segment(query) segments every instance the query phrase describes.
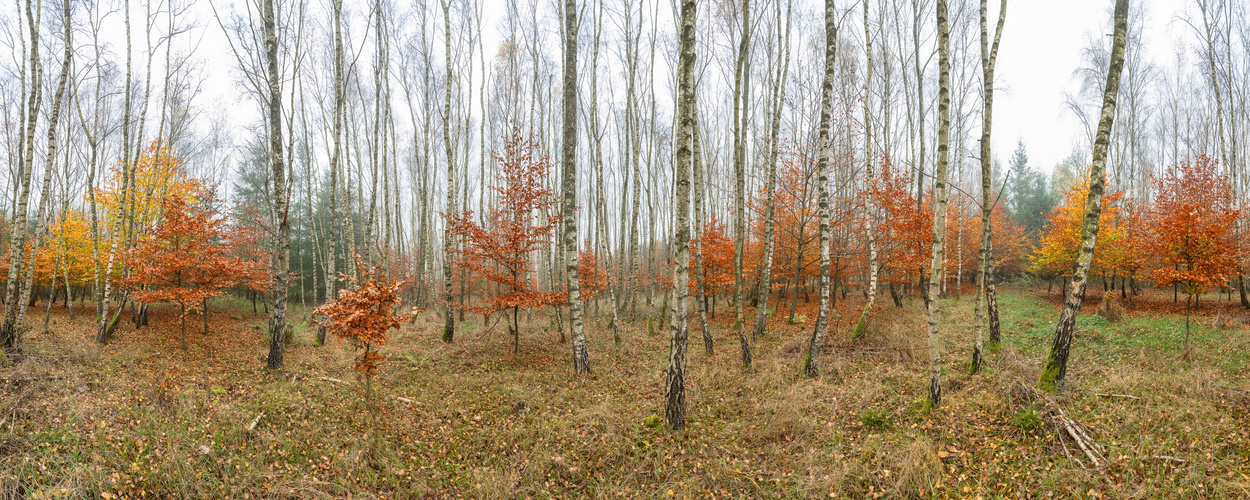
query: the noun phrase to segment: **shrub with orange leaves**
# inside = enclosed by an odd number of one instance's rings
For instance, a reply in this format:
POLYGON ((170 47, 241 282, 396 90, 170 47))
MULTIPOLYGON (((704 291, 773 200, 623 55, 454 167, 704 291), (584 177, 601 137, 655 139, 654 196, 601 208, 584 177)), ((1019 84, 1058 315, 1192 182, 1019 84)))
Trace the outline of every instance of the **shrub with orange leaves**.
MULTIPOLYGON (((1002 203, 997 203, 991 210, 991 233, 995 272, 999 276, 1013 276, 1022 272, 1028 255, 1028 243, 1023 227, 1007 212, 1002 203)), ((964 215, 963 239, 964 245, 964 268, 966 273, 977 269, 980 247, 980 233, 982 229, 982 223, 980 215, 980 207, 976 207, 975 213, 964 215)))
POLYGON ((918 208, 916 198, 908 188, 909 176, 886 161, 882 161, 877 176, 876 195, 877 203, 876 230, 881 271, 880 279, 886 283, 903 284, 914 280, 928 264, 929 256, 928 249, 932 240, 932 210, 927 208, 927 202, 918 208))
POLYGON ((594 298, 608 287, 608 274, 603 268, 588 239, 579 253, 578 262, 578 278, 580 293, 583 300, 589 300, 594 298))
POLYGON ((477 222, 472 211, 446 215, 452 232, 466 243, 455 261, 457 266, 496 286, 488 288, 495 294, 484 297, 481 305, 453 304, 458 307, 488 315, 508 309, 512 310, 509 327, 514 337, 514 353, 519 350, 519 309, 567 304, 567 292, 540 292, 533 277, 536 252, 551 244, 552 233, 562 224, 562 218, 554 208, 558 202, 553 192, 545 187, 544 181, 552 166, 548 157, 536 157, 537 144, 522 137, 519 130, 514 130, 504 147, 504 154, 495 157, 501 163, 504 186, 494 186, 500 205, 491 207, 485 227, 477 222), (537 216, 541 213, 555 214, 542 221, 537 216))
MULTIPOLYGON (((234 245, 225 228, 225 223, 210 202, 193 202, 190 196, 170 195, 164 200, 160 222, 148 232, 147 236, 126 253, 125 263, 134 272, 122 284, 132 289, 134 300, 143 303, 166 302, 179 305, 182 335, 181 344, 186 349, 185 325, 188 308, 206 308, 208 299, 222 295, 225 289, 247 280, 246 272, 257 265, 237 258, 233 252, 234 245)), ((210 200, 212 194, 202 191, 193 196, 195 200, 210 200)), ((207 315, 205 316, 205 335, 208 331, 207 315)))
MULTIPOLYGON (((777 287, 792 282, 797 275, 801 281, 819 277, 819 244, 817 191, 814 158, 792 146, 787 146, 780 151, 774 207, 774 250, 770 281, 777 287)), ((762 187, 757 196, 758 201, 753 204, 760 215, 755 222, 755 234, 764 234, 764 219, 767 193, 762 187)), ((733 283, 733 241, 728 239, 729 283, 733 283)), ((718 251, 709 249, 710 237, 704 244, 704 260, 707 267, 709 258, 716 256, 718 251)), ((705 272, 705 289, 712 289, 707 284, 708 276, 705 272)), ((712 225, 714 220, 709 222, 709 229, 715 229, 712 225)))
MULTIPOLYGON (((1089 185, 1087 181, 1064 189, 1063 203, 1052 211, 1031 257, 1029 271, 1039 276, 1046 277, 1068 276, 1072 272, 1080 245, 1082 225, 1085 215, 1085 205, 1089 191, 1089 185)), ((1096 251, 1091 268, 1091 275, 1112 271, 1127 260, 1132 258, 1132 250, 1121 212, 1122 190, 1103 194, 1103 206, 1099 218, 1099 226, 1096 251)))
POLYGON ((319 318, 318 323, 339 338, 348 341, 356 351, 363 351, 354 360, 354 369, 366 379, 366 395, 370 393, 371 381, 382 358, 375 350, 387 341, 387 332, 392 329, 400 329, 403 324, 419 312, 416 308, 408 312, 397 312, 403 301, 399 293, 405 282, 388 279, 384 271, 379 267, 368 268, 358 255, 354 255, 356 267, 360 272, 359 278, 340 273, 340 280, 356 284, 351 287, 340 290, 337 299, 314 309, 314 316, 319 318))
MULTIPOLYGON (((726 225, 713 216, 705 225, 701 234, 704 289, 705 295, 731 293, 735 282, 734 265, 735 244, 733 240, 726 235, 726 225)), ((691 270, 688 286, 692 295, 697 293, 697 283, 695 275, 696 263, 695 255, 692 251, 688 262, 691 270)), ((690 248, 695 248, 695 240, 691 239, 690 248)))
POLYGON ((1179 285, 1192 297, 1213 287, 1226 285, 1238 267, 1238 245, 1234 238, 1234 227, 1241 213, 1234 208, 1232 190, 1227 178, 1218 171, 1218 161, 1206 155, 1200 155, 1192 162, 1181 163, 1163 177, 1155 179, 1155 197, 1149 213, 1151 230, 1148 244, 1157 266, 1149 274, 1158 287, 1179 285))

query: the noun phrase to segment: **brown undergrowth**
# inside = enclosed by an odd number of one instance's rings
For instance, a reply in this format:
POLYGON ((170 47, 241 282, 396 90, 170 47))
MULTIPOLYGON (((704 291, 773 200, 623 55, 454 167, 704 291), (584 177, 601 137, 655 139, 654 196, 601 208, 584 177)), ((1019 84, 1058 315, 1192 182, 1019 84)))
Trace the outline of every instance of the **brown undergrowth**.
MULTIPOLYGON (((849 341, 849 330, 863 302, 840 300, 830 325, 820 379, 803 378, 801 368, 812 324, 788 325, 784 313, 770 318, 768 333, 753 344, 755 365, 744 372, 725 310, 711 320, 717 349, 709 358, 692 321, 688 399, 690 424, 679 434, 664 429, 659 418, 668 350, 665 329, 649 336, 646 313, 658 324, 658 307, 624 315, 623 346, 616 348, 604 313, 587 321, 593 375, 580 378, 571 375, 570 350, 542 313, 523 323, 518 356, 505 332, 478 315, 460 324, 454 344, 440 342, 438 317, 429 314, 391 337, 377 378, 378 408, 367 410, 351 370, 350 354, 341 344, 312 347, 313 331, 301 323, 281 373, 263 369, 265 317, 226 303, 210 316, 211 335, 189 335, 189 351, 179 350, 173 312, 156 307, 149 328, 125 331, 109 346, 91 343, 92 325, 54 308, 52 332, 28 337, 26 357, 0 374, 0 492, 17 497, 237 497, 296 498, 530 497, 931 498, 1107 497, 1128 498, 1250 496, 1250 390, 1246 378, 1247 330, 1197 327, 1193 354, 1186 362, 1175 347, 1176 316, 1128 311, 1125 320, 1113 325, 1082 315, 1066 391, 1055 399, 1108 450, 1105 468, 1086 470, 1044 424, 1024 388, 1032 386, 1058 309, 1033 291, 1002 290, 1004 345, 991 351, 982 375, 966 376, 972 340, 971 295, 943 301, 944 400, 940 409, 924 411, 924 313, 919 300, 877 306, 864 339, 849 341)), ((800 313, 813 319, 814 304, 800 302, 800 313)))

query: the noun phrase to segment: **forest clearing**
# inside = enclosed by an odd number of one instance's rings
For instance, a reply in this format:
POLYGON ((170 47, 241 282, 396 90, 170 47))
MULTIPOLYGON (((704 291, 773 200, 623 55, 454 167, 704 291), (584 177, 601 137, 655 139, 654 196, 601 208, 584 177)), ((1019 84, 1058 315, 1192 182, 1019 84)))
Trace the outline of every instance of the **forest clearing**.
POLYGON ((15 0, 0 11, 0 325, 0 498, 1250 498, 1250 2, 1232 0, 15 0))
MULTIPOLYGON (((350 497, 837 498, 1235 498, 1250 495, 1250 319, 1210 295, 1197 319, 1188 357, 1182 352, 1183 318, 1162 293, 1139 299, 1122 320, 1111 323, 1088 307, 1077 321, 1081 349, 1074 353, 1073 389, 1053 399, 1104 448, 1105 465, 1098 469, 1056 434, 1045 403, 1028 395, 1041 365, 1059 299, 1041 287, 1011 287, 1002 292, 1004 342, 979 375, 966 375, 971 299, 952 303, 944 348, 950 358, 943 411, 923 412, 923 314, 918 301, 883 308, 863 342, 832 341, 824 347, 830 369, 818 380, 802 376, 802 344, 807 328, 774 316, 758 345, 753 370, 744 372, 724 335, 714 355, 690 354, 690 424, 678 434, 663 429, 661 401, 667 338, 647 334, 644 317, 625 322, 623 346, 616 349, 600 315, 588 321, 588 344, 597 368, 589 378, 569 378, 567 349, 541 314, 524 323, 520 354, 513 355, 507 332, 467 319, 462 344, 438 341, 439 325, 425 317, 393 334, 378 376, 375 409, 368 409, 343 342, 313 348, 313 331, 300 326, 283 371, 264 370, 265 337, 255 328, 265 319, 238 300, 215 308, 211 337, 194 334, 188 352, 178 349, 176 316, 167 308, 155 310, 149 327, 121 334, 115 343, 100 347, 91 342, 91 324, 54 309, 51 333, 31 336, 30 356, 5 374, 1 406, 5 439, 0 444, 0 478, 7 493, 39 497, 214 497, 289 498, 350 497)), ((722 328, 733 316, 719 313, 712 323, 722 328)), ((857 311, 853 301, 839 312, 857 311)))

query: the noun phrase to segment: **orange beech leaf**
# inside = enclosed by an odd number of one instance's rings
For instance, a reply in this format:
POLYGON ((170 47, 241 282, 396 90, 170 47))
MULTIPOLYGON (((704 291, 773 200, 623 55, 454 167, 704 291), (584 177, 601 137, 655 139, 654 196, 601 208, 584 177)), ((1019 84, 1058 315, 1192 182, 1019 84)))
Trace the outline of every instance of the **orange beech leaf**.
POLYGON ((1233 232, 1241 213, 1234 208, 1231 186, 1225 176, 1218 171, 1218 161, 1206 155, 1199 155, 1194 162, 1182 162, 1161 178, 1154 178, 1155 197, 1148 215, 1151 227, 1148 243, 1155 265, 1149 275, 1159 287, 1179 285, 1189 294, 1199 294, 1213 287, 1225 285, 1238 268, 1239 250, 1233 232))
POLYGON ((386 343, 388 330, 400 328, 404 322, 409 321, 420 310, 414 309, 408 312, 397 312, 402 303, 402 298, 399 293, 406 282, 388 279, 380 267, 367 268, 359 255, 354 255, 356 268, 361 270, 359 278, 340 273, 340 281, 355 283, 355 286, 341 290, 335 300, 314 309, 314 315, 319 317, 318 323, 339 338, 348 341, 356 351, 363 351, 355 358, 354 369, 368 380, 372 379, 382 358, 374 349, 386 343))
POLYGON ((562 224, 562 216, 555 209, 557 202, 556 195, 543 185, 552 165, 548 157, 536 157, 537 145, 523 138, 518 130, 514 130, 504 147, 504 153, 495 157, 501 163, 504 185, 491 187, 497 194, 498 205, 489 210, 484 225, 478 223, 472 211, 447 215, 447 221, 453 233, 466 242, 454 261, 457 267, 468 272, 483 283, 480 289, 484 298, 480 304, 452 304, 458 307, 488 315, 506 309, 563 305, 568 301, 565 291, 537 292, 537 277, 534 271, 537 252, 551 244, 552 235, 562 224))

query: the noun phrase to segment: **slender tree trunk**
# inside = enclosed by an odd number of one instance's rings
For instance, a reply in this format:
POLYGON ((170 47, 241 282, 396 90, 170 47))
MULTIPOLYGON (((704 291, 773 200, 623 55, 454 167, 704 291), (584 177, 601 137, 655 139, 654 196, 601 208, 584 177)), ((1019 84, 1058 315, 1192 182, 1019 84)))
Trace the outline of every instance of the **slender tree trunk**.
POLYGON ((268 119, 270 126, 270 152, 272 164, 273 188, 276 234, 273 278, 273 306, 271 310, 270 327, 271 340, 267 366, 271 369, 281 369, 283 364, 286 328, 286 305, 289 277, 290 229, 288 215, 289 204, 287 174, 283 153, 282 126, 282 96, 278 65, 278 48, 275 22, 276 18, 274 0, 263 0, 263 24, 268 86, 268 119))
POLYGON ((821 103, 817 144, 818 150, 816 173, 818 189, 820 265, 820 298, 819 305, 805 363, 804 371, 808 377, 819 377, 819 360, 828 319, 830 299, 830 205, 828 183, 828 169, 831 145, 830 136, 830 126, 833 103, 833 82, 836 65, 837 32, 835 0, 825 0, 824 12, 825 34, 824 74, 821 89, 821 103))
POLYGON ((18 319, 18 309, 24 309, 21 301, 22 268, 26 260, 26 242, 29 231, 28 204, 34 157, 34 136, 41 103, 42 73, 38 51, 39 39, 39 25, 32 8, 31 1, 27 0, 25 12, 30 36, 29 61, 30 84, 23 89, 28 99, 25 110, 26 118, 22 155, 18 178, 14 181, 18 189, 17 207, 13 213, 12 232, 9 243, 10 265, 5 292, 5 315, 3 324, 0 328, 0 347, 6 350, 16 349, 20 342, 20 329, 18 319))
POLYGON ((674 175, 676 191, 673 268, 673 314, 670 328, 671 336, 669 365, 666 380, 666 399, 665 416, 668 426, 674 430, 684 429, 686 422, 686 403, 685 392, 686 370, 686 304, 688 275, 690 183, 692 152, 691 147, 694 122, 694 91, 693 70, 695 62, 695 45, 697 10, 697 0, 682 0, 677 71, 677 110, 678 124, 674 141, 674 175))
POLYGON ((929 392, 928 403, 932 409, 940 406, 941 398, 940 373, 941 365, 939 335, 940 291, 944 254, 945 224, 941 222, 946 211, 947 197, 947 175, 949 159, 950 124, 950 72, 949 35, 947 0, 937 0, 938 47, 939 55, 939 94, 937 159, 933 189, 933 238, 931 246, 927 309, 928 317, 928 344, 930 361, 929 372, 929 392))
POLYGON ((741 360, 744 367, 749 369, 751 365, 750 345, 745 332, 743 305, 743 266, 746 226, 745 207, 746 187, 745 174, 746 136, 748 132, 748 92, 744 89, 749 81, 748 66, 751 33, 750 18, 750 8, 751 0, 742 0, 742 27, 739 46, 733 95, 734 117, 734 148, 735 204, 735 242, 734 265, 735 280, 734 297, 734 329, 739 338, 741 346, 741 360))
MULTIPOLYGON (((449 0, 442 0, 442 6, 444 15, 445 33, 444 39, 446 59, 446 70, 444 86, 443 134, 447 165, 446 214, 450 216, 456 214, 455 164, 453 148, 450 135, 451 98, 453 77, 452 72, 449 0)), ((445 304, 444 309, 445 322, 442 340, 448 344, 454 340, 455 321, 453 307, 454 296, 452 266, 455 246, 454 235, 449 224, 444 223, 444 252, 443 265, 445 304)))
MULTIPOLYGON (((766 199, 764 237, 765 244, 762 268, 758 292, 755 323, 752 338, 754 339, 765 334, 768 314, 768 305, 771 288, 772 265, 775 247, 775 205, 777 170, 781 116, 785 101, 790 55, 790 30, 792 1, 787 1, 784 43, 780 43, 782 63, 775 80, 771 104, 772 114, 770 127, 768 175, 766 186, 766 199)), ((781 25, 781 10, 778 2, 777 11, 777 27, 781 25)))
POLYGON ((976 304, 974 309, 975 339, 970 369, 970 373, 977 374, 983 363, 983 304, 988 305, 987 294, 987 287, 990 281, 989 276, 993 257, 991 251, 992 227, 992 209, 995 202, 992 192, 991 136, 995 63, 1002 31, 1005 20, 1006 0, 1001 1, 999 14, 992 46, 989 41, 988 24, 988 0, 980 0, 980 28, 981 62, 983 77, 983 93, 982 131, 980 143, 981 181, 982 198, 981 229, 978 259, 976 304))
POLYGON ((1055 336, 1047 359, 1039 379, 1038 387, 1048 392, 1056 392, 1064 386, 1068 357, 1075 326, 1075 320, 1084 296, 1089 270, 1091 266, 1096 242, 1104 191, 1108 143, 1114 119, 1124 55, 1127 33, 1128 0, 1116 0, 1114 15, 1115 27, 1110 62, 1103 99, 1103 104, 1095 139, 1090 170, 1090 187, 1086 203, 1081 242, 1072 275, 1071 288, 1066 290, 1063 308, 1056 326, 1055 336))
MULTIPOLYGON (((336 285, 338 278, 336 271, 338 252, 339 228, 337 210, 338 174, 342 160, 342 136, 345 114, 344 51, 342 37, 342 0, 334 0, 332 4, 333 8, 334 40, 334 73, 333 77, 334 106, 332 132, 332 150, 330 156, 330 166, 329 210, 331 225, 330 236, 327 240, 327 246, 325 290, 326 300, 336 300, 336 285)), ((319 328, 317 334, 317 345, 325 345, 326 328, 319 328)))
POLYGON ((990 345, 998 345, 1003 339, 1003 335, 999 326, 999 292, 998 285, 994 285, 994 240, 993 237, 986 243, 987 250, 989 257, 985 262, 985 309, 989 312, 990 320, 990 345))
POLYGON ((577 205, 577 171, 576 167, 577 141, 577 45, 578 26, 576 0, 565 0, 565 56, 563 100, 562 165, 563 217, 563 237, 568 295, 568 305, 575 374, 589 374, 590 367, 582 319, 582 306, 578 276, 577 205))
MULTIPOLYGON (((693 198, 695 223, 694 232, 695 252, 696 296, 695 302, 698 310, 705 354, 709 356, 714 355, 714 340, 711 334, 708 322, 707 298, 703 253, 703 241, 705 224, 706 194, 704 187, 705 166, 703 162, 701 139, 701 124, 696 97, 694 101, 696 118, 692 133, 693 149, 693 187, 695 194, 693 198)), ((749 350, 744 355, 749 357, 749 350)))
POLYGON ((868 278, 867 299, 860 317, 851 334, 852 340, 860 338, 866 330, 869 314, 875 302, 878 285, 878 262, 875 227, 876 222, 875 183, 875 159, 872 142, 872 118, 870 110, 873 63, 872 38, 870 27, 868 2, 863 3, 863 18, 865 34, 866 66, 865 92, 863 101, 865 144, 866 195, 865 200, 865 232, 868 251, 868 278))

